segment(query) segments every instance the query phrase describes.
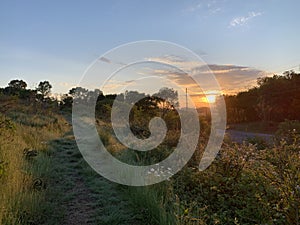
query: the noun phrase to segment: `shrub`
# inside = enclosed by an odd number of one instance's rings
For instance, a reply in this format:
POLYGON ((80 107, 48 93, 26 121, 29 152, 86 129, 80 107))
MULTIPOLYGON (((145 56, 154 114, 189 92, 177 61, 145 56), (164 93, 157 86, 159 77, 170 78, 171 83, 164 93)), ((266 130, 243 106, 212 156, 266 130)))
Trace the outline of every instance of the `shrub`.
POLYGON ((259 150, 267 149, 265 148, 269 147, 269 144, 266 139, 262 137, 256 136, 257 137, 250 137, 252 138, 248 137, 246 140, 246 142, 251 144, 255 146, 257 146, 255 147, 259 150))
POLYGON ((292 120, 285 120, 285 121, 279 124, 278 129, 276 133, 276 138, 279 143, 282 140, 286 141, 287 145, 288 144, 294 143, 297 138, 297 136, 300 136, 300 121, 292 120))
POLYGON ((300 187, 300 170, 299 172, 300 164, 299 151, 300 147, 299 140, 294 140, 299 144, 293 144, 289 145, 284 142, 277 146, 271 149, 267 149, 262 156, 263 162, 262 166, 260 168, 265 178, 270 185, 276 187, 277 193, 278 199, 277 197, 276 208, 277 214, 283 214, 285 218, 285 224, 300 224, 300 217, 299 219, 300 212, 300 187))

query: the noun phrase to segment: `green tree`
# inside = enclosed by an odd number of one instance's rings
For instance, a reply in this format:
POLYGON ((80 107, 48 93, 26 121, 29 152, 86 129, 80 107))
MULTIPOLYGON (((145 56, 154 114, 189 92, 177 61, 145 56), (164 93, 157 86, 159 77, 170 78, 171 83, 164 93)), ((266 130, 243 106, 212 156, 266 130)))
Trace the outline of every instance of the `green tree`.
POLYGON ((88 95, 89 91, 86 89, 82 87, 75 87, 77 88, 73 88, 69 90, 69 94, 74 98, 79 99, 86 99, 88 95))
POLYGON ((8 87, 15 89, 21 90, 22 89, 26 89, 27 85, 27 84, 26 82, 22 80, 16 80, 18 79, 14 80, 13 80, 9 82, 8 87))
POLYGON ((146 94, 144 93, 140 93, 137 91, 128 91, 126 90, 125 92, 124 99, 126 103, 130 104, 134 104, 138 102, 140 100, 146 97, 146 94))
POLYGON ((8 87, 5 88, 3 93, 7 95, 11 95, 18 96, 22 98, 27 98, 28 95, 31 90, 28 90, 26 89, 27 85, 25 81, 21 80, 13 80, 8 83, 8 87))
POLYGON ((268 120, 277 121, 284 121, 284 119, 299 119, 299 112, 297 111, 300 107, 299 103, 300 97, 299 87, 300 85, 300 74, 298 74, 293 71, 284 72, 282 76, 277 75, 273 75, 273 77, 266 77, 258 79, 259 101, 265 107, 270 108, 268 120))
POLYGON ((162 116, 163 116, 169 111, 174 109, 179 106, 178 93, 177 91, 172 88, 164 87, 160 89, 159 92, 154 94, 153 96, 155 99, 155 100, 162 110, 162 116))
POLYGON ((49 81, 41 81, 36 89, 39 93, 40 93, 45 97, 50 94, 52 86, 49 81))

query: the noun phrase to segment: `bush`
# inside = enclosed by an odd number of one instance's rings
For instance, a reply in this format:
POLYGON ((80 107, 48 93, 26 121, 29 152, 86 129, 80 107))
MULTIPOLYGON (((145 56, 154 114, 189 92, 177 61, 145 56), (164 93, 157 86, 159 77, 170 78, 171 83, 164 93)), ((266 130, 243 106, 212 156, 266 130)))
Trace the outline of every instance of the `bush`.
POLYGON ((256 146, 257 149, 260 150, 267 149, 265 148, 269 147, 269 143, 262 137, 257 136, 255 137, 251 137, 253 138, 248 137, 246 140, 246 142, 256 146))
POLYGON ((283 140, 284 141, 288 144, 290 144, 294 143, 298 136, 300 136, 300 122, 295 120, 285 120, 285 121, 279 124, 278 129, 275 135, 278 142, 278 143, 283 140))
POLYGON ((271 149, 267 149, 262 156, 262 164, 260 168, 265 179, 271 186, 275 187, 277 192, 276 195, 277 196, 275 208, 276 208, 276 213, 284 216, 285 220, 285 224, 299 224, 300 222, 299 213, 300 215, 300 187, 300 170, 299 172, 300 165, 299 154, 300 144, 299 140, 295 141, 299 143, 290 145, 283 142, 278 146, 271 149))

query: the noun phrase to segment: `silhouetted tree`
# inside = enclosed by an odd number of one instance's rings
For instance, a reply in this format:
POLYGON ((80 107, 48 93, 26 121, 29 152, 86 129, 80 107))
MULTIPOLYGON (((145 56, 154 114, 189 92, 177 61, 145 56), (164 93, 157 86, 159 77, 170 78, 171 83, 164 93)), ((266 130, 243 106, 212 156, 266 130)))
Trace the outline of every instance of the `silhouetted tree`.
POLYGON ((288 71, 283 73, 283 75, 274 75, 271 77, 266 77, 258 78, 257 83, 257 87, 239 93, 233 96, 225 96, 226 108, 227 108, 228 122, 239 123, 237 122, 265 121, 275 121, 280 122, 286 119, 295 120, 300 120, 300 74, 298 74, 293 71, 288 71))
POLYGON ((8 87, 16 89, 26 89, 27 85, 27 83, 25 81, 21 80, 13 80, 9 82, 8 87))
POLYGON ((167 111, 172 110, 179 106, 178 94, 177 90, 176 92, 173 88, 163 87, 165 88, 161 88, 158 93, 154 94, 155 95, 151 96, 155 98, 155 100, 162 110, 162 116, 164 116, 165 115, 167 111))
POLYGON ((134 104, 138 102, 140 100, 146 97, 146 94, 144 93, 140 93, 137 91, 127 91, 126 89, 124 97, 124 101, 129 104, 134 104))
POLYGON ((12 95, 19 96, 21 98, 25 98, 30 94, 28 93, 32 91, 30 90, 26 90, 27 85, 25 81, 21 80, 13 80, 8 83, 8 88, 7 86, 4 90, 4 94, 8 95, 12 95))
POLYGON ((52 86, 49 81, 41 81, 36 89, 39 93, 40 93, 45 97, 50 94, 52 86))

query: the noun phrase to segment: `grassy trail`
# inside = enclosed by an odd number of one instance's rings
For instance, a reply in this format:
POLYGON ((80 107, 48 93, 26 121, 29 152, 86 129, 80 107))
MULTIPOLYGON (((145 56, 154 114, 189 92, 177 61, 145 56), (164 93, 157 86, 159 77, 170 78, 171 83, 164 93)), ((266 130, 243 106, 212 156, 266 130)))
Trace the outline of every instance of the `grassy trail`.
POLYGON ((128 224, 132 225, 145 224, 143 221, 143 216, 139 214, 134 206, 125 198, 121 187, 103 178, 92 170, 83 159, 78 149, 72 132, 70 130, 65 136, 50 143, 50 155, 52 163, 52 168, 49 182, 50 184, 48 201, 51 202, 55 209, 52 217, 47 224, 55 224, 78 225, 88 224, 111 225, 128 224))

